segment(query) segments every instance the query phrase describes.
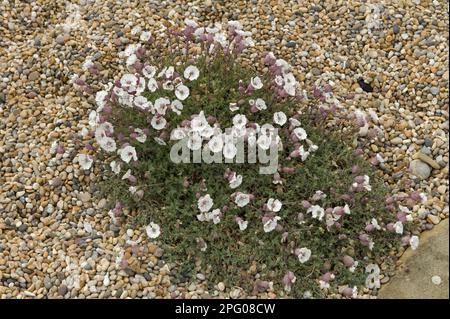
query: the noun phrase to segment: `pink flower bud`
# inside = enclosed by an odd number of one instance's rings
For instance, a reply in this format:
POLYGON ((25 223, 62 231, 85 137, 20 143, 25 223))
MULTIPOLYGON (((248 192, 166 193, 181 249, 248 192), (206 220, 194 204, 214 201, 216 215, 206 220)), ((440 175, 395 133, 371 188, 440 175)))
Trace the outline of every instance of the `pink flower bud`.
POLYGON ((342 295, 346 297, 351 297, 353 294, 353 289, 349 287, 345 288, 342 292, 342 295))
POLYGON ((303 199, 301 203, 304 208, 307 209, 311 207, 311 205, 308 201, 304 200, 303 199))
POLYGON ((365 231, 367 232, 371 232, 375 230, 375 229, 374 225, 370 224, 369 224, 365 227, 365 231))
POLYGON ((390 232, 394 232, 395 230, 394 225, 393 223, 389 223, 386 225, 386 229, 390 232))
POLYGON ((342 262, 343 260, 344 265, 347 267, 352 267, 354 264, 354 259, 350 256, 346 255, 345 257, 344 255, 342 262))

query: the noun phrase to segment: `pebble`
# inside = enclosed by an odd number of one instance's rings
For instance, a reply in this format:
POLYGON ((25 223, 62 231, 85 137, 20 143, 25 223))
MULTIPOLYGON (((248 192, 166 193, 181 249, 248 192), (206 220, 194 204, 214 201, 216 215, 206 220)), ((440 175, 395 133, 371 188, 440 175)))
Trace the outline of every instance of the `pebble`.
POLYGON ((438 285, 440 285, 442 282, 442 280, 440 276, 436 275, 432 276, 431 280, 433 284, 438 285))
POLYGON ((410 162, 410 169, 412 174, 421 179, 428 179, 431 173, 431 168, 425 163, 420 160, 417 159, 410 162))

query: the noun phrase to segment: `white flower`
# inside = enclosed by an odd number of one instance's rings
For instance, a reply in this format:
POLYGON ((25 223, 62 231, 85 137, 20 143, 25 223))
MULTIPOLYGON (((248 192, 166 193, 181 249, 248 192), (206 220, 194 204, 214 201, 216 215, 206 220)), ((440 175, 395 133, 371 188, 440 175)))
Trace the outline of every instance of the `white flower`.
POLYGON ((144 42, 148 42, 150 40, 151 36, 151 32, 145 31, 143 31, 140 36, 140 41, 144 42))
POLYGON ((401 221, 397 221, 394 225, 395 232, 398 234, 403 234, 403 223, 401 221))
POLYGON ((208 213, 206 213, 206 216, 208 220, 212 220, 214 224, 218 224, 220 221, 220 213, 221 215, 220 209, 215 209, 208 213))
POLYGON ((124 180, 128 179, 131 175, 131 171, 129 168, 124 175, 123 175, 121 179, 124 180))
POLYGON ((134 186, 130 186, 129 188, 129 192, 134 195, 136 193, 137 189, 138 188, 134 186))
POLYGON ((152 79, 155 75, 157 70, 155 66, 145 65, 142 70, 143 75, 148 79, 152 79))
POLYGON ((121 158, 124 162, 129 163, 132 158, 135 161, 137 161, 137 156, 136 151, 134 147, 127 145, 129 146, 126 146, 122 149, 119 150, 119 154, 121 158))
POLYGON ((189 65, 184 71, 184 77, 189 80, 191 81, 196 80, 199 76, 199 70, 196 66, 192 65, 189 65))
POLYGON ((162 139, 158 137, 155 137, 153 138, 156 143, 163 146, 166 145, 167 145, 165 141, 162 139))
POLYGON ((106 103, 106 98, 108 94, 108 92, 106 91, 98 91, 95 98, 98 109, 96 109, 100 112, 102 110, 106 103))
POLYGON ((169 99, 167 98, 163 98, 159 97, 161 98, 156 99, 154 103, 154 107, 157 113, 161 115, 165 115, 166 112, 169 105, 171 105, 171 103, 169 99))
POLYGON ((272 218, 265 222, 263 226, 264 232, 268 233, 269 232, 273 231, 276 228, 278 220, 282 219, 280 218, 282 217, 276 216, 272 218))
POLYGON ((163 129, 166 125, 167 122, 165 118, 160 116, 154 116, 151 121, 151 124, 154 129, 159 130, 163 129))
POLYGON ((353 273, 356 269, 359 263, 358 261, 354 261, 353 265, 347 269, 349 270, 349 271, 353 273))
POLYGON ((172 130, 170 138, 172 140, 180 140, 186 137, 186 134, 183 129, 179 128, 174 128, 176 129, 172 130))
POLYGON ((324 216, 324 209, 321 207, 317 205, 313 205, 307 209, 307 213, 311 213, 313 218, 315 218, 321 220, 324 216))
POLYGON ((247 123, 247 119, 245 115, 241 114, 238 114, 233 117, 233 125, 236 127, 240 128, 245 127, 245 126, 247 123))
POLYGON ((99 146, 104 150, 107 152, 112 152, 116 151, 116 143, 114 139, 109 137, 104 137, 100 143, 99 141, 99 146))
POLYGON ((118 174, 120 173, 121 167, 120 163, 115 162, 117 161, 113 161, 110 163, 110 167, 113 173, 118 174))
POLYGON ((213 201, 209 194, 206 194, 206 195, 199 198, 198 201, 198 208, 201 212, 205 213, 209 211, 212 207, 213 205, 213 201))
POLYGON ((148 237, 154 239, 160 236, 161 230, 160 232, 160 227, 159 225, 152 222, 150 222, 150 224, 146 226, 146 228, 145 229, 148 237))
POLYGON ((208 125, 208 123, 206 119, 203 111, 200 112, 200 113, 191 120, 191 129, 195 132, 200 132, 204 130, 208 125))
POLYGON ((89 155, 85 154, 79 154, 78 157, 78 162, 82 169, 87 170, 91 167, 93 162, 93 158, 89 155))
POLYGON ((296 251, 297 256, 299 260, 302 264, 306 262, 310 259, 311 255, 311 250, 305 247, 304 247, 297 250, 296 251))
POLYGON ((139 46, 135 44, 129 44, 126 48, 123 53, 125 56, 129 56, 134 53, 135 53, 139 46))
POLYGON ((236 102, 233 102, 229 103, 229 108, 231 112, 235 112, 235 111, 239 110, 239 107, 238 107, 236 102))
POLYGON ((137 62, 138 60, 137 56, 134 54, 133 54, 129 56, 126 61, 126 64, 128 67, 131 66, 137 62))
POLYGON ((287 117, 285 113, 280 111, 281 112, 278 112, 274 113, 273 118, 274 123, 278 125, 282 126, 286 123, 287 119, 287 117))
POLYGON ((142 143, 146 143, 145 142, 147 138, 147 136, 142 129, 137 128, 135 129, 134 130, 137 135, 136 138, 137 142, 138 141, 142 143))
POLYGON ((381 227, 379 225, 377 220, 375 219, 377 218, 372 218, 371 223, 373 225, 375 229, 380 230, 381 230, 381 227))
POLYGON ((351 214, 348 204, 347 203, 344 207, 344 213, 347 214, 351 214))
POLYGON ((164 82, 162 86, 164 90, 172 91, 174 90, 174 86, 172 81, 170 80, 168 80, 164 82))
POLYGON ((248 225, 248 221, 246 221, 240 218, 237 218, 236 220, 239 226, 240 231, 245 231, 243 230, 247 229, 248 225))
POLYGON ((265 135, 260 135, 257 140, 257 143, 260 148, 264 150, 268 150, 269 149, 272 142, 271 138, 269 136, 265 135))
POLYGON ((258 76, 251 78, 251 85, 257 90, 262 88, 263 86, 263 84, 261 80, 258 76))
POLYGON ((236 156, 237 152, 237 150, 236 146, 232 143, 226 143, 223 147, 223 153, 225 158, 228 159, 232 159, 236 156))
POLYGON ((158 84, 156 80, 157 79, 151 78, 148 81, 147 86, 150 92, 155 92, 158 88, 158 84))
POLYGON ((179 84, 175 89, 175 94, 178 99, 182 101, 186 99, 189 95, 189 88, 186 86, 182 84, 179 84))
POLYGON ((208 143, 208 146, 211 151, 215 153, 221 152, 223 148, 224 144, 223 140, 222 135, 216 135, 212 137, 208 143))
POLYGON ((201 148, 203 139, 202 138, 198 132, 189 132, 189 137, 187 141, 187 147, 191 150, 197 150, 201 148))
POLYGON ((182 110, 183 110, 183 106, 182 102, 176 99, 172 101, 171 106, 172 111, 178 115, 180 115, 182 110))
POLYGON ((299 127, 298 127, 293 130, 294 135, 300 140, 305 140, 307 138, 307 134, 305 130, 303 128, 299 127))
POLYGON ((124 74, 121 78, 120 83, 122 87, 122 88, 129 92, 137 91, 136 90, 138 82, 138 78, 135 75, 131 74, 124 74))
POLYGON ((270 211, 275 212, 279 212, 281 210, 282 206, 282 202, 277 199, 270 198, 267 203, 267 207, 270 211))
POLYGON ((239 207, 243 207, 247 205, 250 201, 250 195, 248 194, 246 194, 239 192, 236 194, 235 201, 236 205, 239 207))
POLYGON ((144 110, 147 110, 151 105, 151 104, 144 96, 140 95, 138 96, 136 96, 133 101, 134 105, 144 110))
POLYGON ((229 182, 229 184, 230 188, 234 189, 240 186, 242 182, 243 179, 242 175, 237 175, 235 172, 229 182))
POLYGON ((300 126, 301 125, 300 121, 294 118, 289 118, 290 125, 294 127, 300 126))
POLYGON ((370 179, 369 176, 365 175, 364 174, 364 179, 363 186, 366 191, 371 191, 371 189, 372 189, 370 184, 369 183, 370 179))
POLYGON ((94 127, 96 126, 99 120, 99 117, 96 111, 95 112, 94 110, 89 113, 89 126, 94 127))
POLYGON ((259 110, 264 110, 268 107, 267 106, 264 100, 260 98, 257 98, 255 102, 255 107, 259 110))
POLYGON ((414 235, 413 237, 412 235, 409 242, 412 250, 416 250, 419 244, 419 237, 414 235))

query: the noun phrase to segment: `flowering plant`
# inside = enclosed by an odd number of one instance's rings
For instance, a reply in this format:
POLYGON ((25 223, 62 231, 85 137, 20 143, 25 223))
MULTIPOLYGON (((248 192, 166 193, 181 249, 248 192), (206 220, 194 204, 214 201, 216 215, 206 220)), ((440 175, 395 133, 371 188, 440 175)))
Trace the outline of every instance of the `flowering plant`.
MULTIPOLYGON (((89 114, 89 126, 82 129, 81 134, 87 142, 86 149, 74 159, 82 169, 88 170, 97 162, 110 166, 101 193, 110 200, 112 221, 119 223, 130 217, 132 226, 142 227, 149 241, 159 239, 166 248, 166 257, 180 267, 180 271, 205 271, 213 280, 222 280, 257 292, 279 286, 295 296, 307 291, 321 297, 337 286, 362 284, 349 276, 354 273, 364 274, 364 266, 387 253, 393 246, 391 239, 405 232, 403 226, 411 217, 406 205, 395 215, 399 203, 421 200, 420 196, 404 198, 387 198, 384 206, 379 203, 385 200, 385 190, 365 161, 340 142, 337 134, 321 128, 332 123, 337 126, 352 119, 357 125, 353 133, 375 137, 379 130, 371 121, 373 117, 360 111, 353 112, 351 118, 340 109, 329 84, 318 83, 310 97, 300 86, 289 63, 267 52, 260 61, 265 71, 259 74, 244 64, 241 54, 252 44, 251 33, 243 31, 239 22, 231 21, 225 26, 200 27, 194 21, 186 20, 183 28, 167 25, 166 54, 161 56, 162 46, 147 32, 138 33, 139 43, 129 45, 122 53, 128 72, 95 93, 96 109, 89 114), (251 149, 257 149, 259 160, 268 159, 273 168, 261 174, 251 149), (176 161, 172 155, 183 140, 187 155, 176 161)), ((94 91, 83 75, 73 79, 78 88, 88 94, 94 91)), ((417 237, 407 232, 402 243, 417 247, 417 237)), ((98 73, 97 66, 88 60, 85 70, 94 75, 98 73)))

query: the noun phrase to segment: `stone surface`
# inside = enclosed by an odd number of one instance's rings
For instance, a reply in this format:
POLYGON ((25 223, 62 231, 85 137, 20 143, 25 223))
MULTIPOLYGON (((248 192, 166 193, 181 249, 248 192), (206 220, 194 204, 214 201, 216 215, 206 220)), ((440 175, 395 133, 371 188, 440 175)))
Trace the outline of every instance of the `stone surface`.
POLYGON ((391 279, 389 283, 381 287, 378 297, 388 299, 401 299, 405 298, 418 299, 449 299, 449 222, 447 218, 432 230, 422 233, 419 246, 416 251, 412 251, 409 247, 400 259, 401 264, 395 276, 391 279), (438 285, 434 284, 432 281, 433 276, 439 276, 442 282, 438 285))
POLYGON ((411 161, 410 166, 411 173, 416 176, 422 179, 426 179, 430 176, 431 172, 431 168, 425 163, 420 160, 416 159, 416 160, 411 161))

